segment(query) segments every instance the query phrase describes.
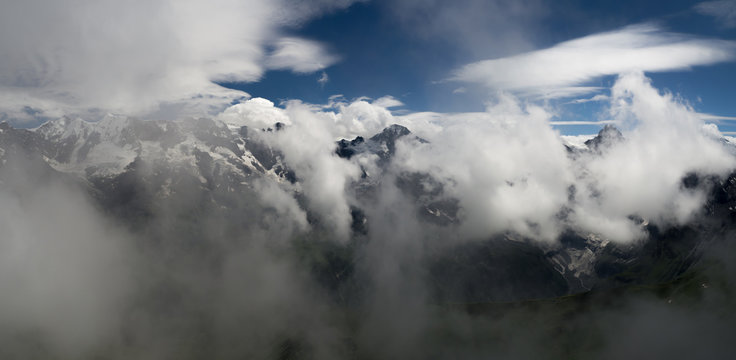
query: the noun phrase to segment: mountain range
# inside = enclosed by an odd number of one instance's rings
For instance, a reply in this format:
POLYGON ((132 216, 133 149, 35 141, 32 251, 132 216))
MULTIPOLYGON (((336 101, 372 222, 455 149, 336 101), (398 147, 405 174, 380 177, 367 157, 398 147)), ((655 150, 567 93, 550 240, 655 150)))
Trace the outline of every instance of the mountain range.
MULTIPOLYGON (((27 163, 33 163, 43 177, 65 179, 81 185, 105 212, 135 229, 144 228, 156 219, 154 214, 162 207, 176 209, 171 231, 186 228, 191 237, 199 232, 195 223, 179 221, 198 212, 220 220, 224 232, 234 234, 265 222, 263 218, 273 210, 257 194, 256 181, 297 184, 300 176, 284 163, 282 154, 264 139, 266 134, 280 131, 285 125, 278 123, 268 129, 234 128, 210 119, 191 119, 156 122, 110 116, 96 124, 66 117, 50 121, 35 129, 16 129, 5 123, 0 124, 0 152, 6 177, 20 156, 27 163)), ((693 224, 663 230, 643 219, 638 220, 649 236, 646 241, 623 245, 611 242, 597 234, 565 230, 555 244, 544 244, 509 233, 478 242, 460 245, 431 256, 434 262, 430 268, 439 298, 458 302, 507 301, 560 296, 586 291, 598 286, 645 281, 663 282, 676 278, 698 260, 698 250, 704 241, 715 237, 732 225, 736 204, 736 176, 720 179, 693 174, 682 179, 683 188, 709 186, 710 196, 702 214, 693 224)), ((422 221, 449 228, 458 221, 459 201, 442 196, 442 187, 427 174, 401 171, 395 180, 399 189, 415 202, 414 211, 422 221)), ((335 142, 335 155, 349 162, 357 154, 376 154, 379 169, 389 167, 399 138, 413 136, 407 127, 393 125, 368 139, 360 137, 335 142)), ((608 124, 598 135, 585 142, 586 149, 567 147, 570 157, 582 152, 599 152, 612 142, 623 141, 623 135, 608 124)), ((359 200, 368 203, 383 179, 362 169, 362 176, 350 186, 359 200)), ((366 237, 371 222, 359 204, 351 207, 353 242, 366 237)), ((319 227, 320 220, 317 214, 308 213, 309 222, 319 227)), ((294 196, 305 205, 297 190, 294 196)))
MULTIPOLYGON (((331 157, 354 164, 361 172, 344 190, 353 198, 349 209, 350 233, 342 239, 321 212, 313 210, 302 190, 303 174, 289 162, 270 137, 289 127, 279 122, 268 128, 234 127, 213 119, 193 118, 174 121, 144 121, 133 118, 109 116, 96 124, 66 117, 50 121, 34 129, 20 129, 0 123, 0 190, 22 197, 38 188, 61 183, 87 198, 96 210, 129 233, 134 247, 143 250, 147 272, 166 274, 140 289, 138 304, 152 313, 174 311, 173 319, 191 311, 192 291, 185 279, 194 276, 206 283, 223 275, 231 253, 256 238, 265 240, 271 256, 289 258, 313 280, 330 303, 344 309, 363 309, 381 284, 380 271, 366 264, 373 261, 414 261, 414 272, 407 277, 423 283, 424 299, 434 306, 467 307, 471 313, 488 306, 493 310, 502 304, 524 304, 529 301, 548 301, 646 287, 658 288, 702 278, 702 269, 710 264, 707 254, 730 238, 736 219, 736 172, 726 178, 693 172, 681 179, 682 189, 705 189, 708 198, 700 212, 685 225, 662 227, 634 215, 630 219, 641 227, 647 238, 627 243, 612 241, 599 234, 567 228, 552 242, 529 238, 510 231, 471 241, 462 240, 400 247, 373 247, 388 238, 396 242, 420 234, 387 234, 373 204, 380 202, 388 183, 399 192, 408 220, 434 231, 438 238, 454 233, 463 220, 461 203, 447 194, 441 182, 426 173, 397 168, 393 160, 402 141, 428 143, 403 126, 394 124, 366 139, 362 137, 335 140, 331 157), (284 219, 285 211, 269 199, 274 189, 281 189, 306 216, 306 223, 300 226, 284 219), (408 251, 397 256, 388 251, 408 251), (410 252, 422 252, 415 260, 410 252)), ((572 162, 583 154, 598 156, 614 143, 626 140, 615 127, 607 126, 581 146, 565 146, 572 162)), ((297 358, 303 343, 279 343, 281 358, 297 358)), ((557 215, 564 220, 565 208, 557 215)), ((390 231, 401 231, 401 223, 390 231)))

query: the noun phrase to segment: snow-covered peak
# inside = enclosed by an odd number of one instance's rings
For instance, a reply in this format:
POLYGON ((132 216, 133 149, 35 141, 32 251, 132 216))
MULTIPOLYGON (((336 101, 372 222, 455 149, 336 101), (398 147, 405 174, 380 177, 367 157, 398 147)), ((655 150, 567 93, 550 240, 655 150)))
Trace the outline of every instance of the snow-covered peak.
POLYGON ((560 136, 564 145, 568 146, 571 148, 585 150, 583 149, 587 149, 586 142, 592 139, 597 135, 594 134, 587 134, 583 135, 562 135, 560 136))
POLYGON ((245 168, 255 169, 260 166, 259 162, 246 147, 245 140, 235 129, 230 129, 223 121, 200 118, 189 118, 173 121, 149 121, 123 116, 109 115, 97 122, 90 122, 66 117, 50 121, 33 130, 45 140, 48 148, 45 152, 50 164, 58 170, 88 175, 111 176, 125 171, 126 167, 138 158, 153 163, 169 164, 166 166, 196 168, 197 154, 206 153, 216 163, 221 163, 221 169, 232 168, 242 172, 245 168))
POLYGON ((73 118, 65 116, 60 118, 48 121, 34 130, 46 138, 64 139, 74 136, 85 136, 90 132, 91 124, 79 118, 73 118))
POLYGON ((601 147, 606 147, 610 146, 615 143, 622 141, 624 138, 621 132, 614 126, 610 124, 606 124, 600 131, 597 136, 585 142, 585 144, 588 148, 592 150, 597 151, 601 150, 601 147))

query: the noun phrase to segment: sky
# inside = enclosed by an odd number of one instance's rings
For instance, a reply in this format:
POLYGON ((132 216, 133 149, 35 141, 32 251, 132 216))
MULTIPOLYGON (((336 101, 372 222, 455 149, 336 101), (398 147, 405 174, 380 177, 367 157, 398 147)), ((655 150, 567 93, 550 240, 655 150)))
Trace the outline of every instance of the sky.
MULTIPOLYGON (((513 2, 464 0, 450 4, 434 1, 414 1, 392 2, 378 1, 356 3, 348 9, 323 16, 292 30, 294 35, 319 40, 338 55, 340 60, 333 65, 312 73, 297 73, 286 71, 269 71, 259 82, 222 84, 276 101, 294 99, 322 104, 329 95, 341 94, 348 98, 393 96, 404 104, 398 111, 418 112, 423 111, 450 112, 482 111, 493 98, 496 91, 511 91, 532 102, 542 102, 556 107, 559 121, 603 121, 601 101, 580 101, 594 98, 603 99, 619 73, 637 69, 643 69, 656 87, 679 95, 699 112, 726 117, 736 116, 732 100, 736 95, 732 80, 736 78, 733 43, 727 42, 736 39, 736 3, 725 1, 701 3, 689 1, 654 2, 628 1, 621 2, 579 1, 548 2, 534 1, 513 2), (559 83, 548 84, 554 87, 597 87, 596 91, 566 96, 547 98, 534 87, 545 88, 544 74, 532 73, 533 69, 521 69, 518 58, 527 58, 531 64, 543 62, 541 71, 547 74, 560 73, 559 83), (476 80, 484 77, 463 66, 481 67, 504 58, 511 60, 503 70, 515 83, 476 80), (588 41, 570 49, 569 58, 552 56, 544 62, 543 50, 581 39, 588 41), (621 64, 626 49, 637 46, 637 41, 652 47, 673 42, 670 51, 663 47, 636 54, 631 51, 629 64, 621 64), (601 64, 599 56, 606 57, 612 64, 601 64), (679 42, 684 47, 681 53, 674 48, 679 42), (567 66, 567 62, 576 60, 581 63, 567 66), (719 56, 708 52, 719 50, 723 52, 719 56), (619 38, 606 39, 606 33, 619 38)), ((590 132, 601 125, 575 126, 567 125, 559 130, 566 133, 590 132)), ((719 125, 724 132, 736 130, 729 120, 721 119, 719 125)))
POLYGON ((554 126, 563 134, 595 133, 608 116, 610 89, 619 75, 642 71, 661 92, 671 92, 729 135, 736 131, 736 111, 731 100, 736 94, 730 80, 736 78, 736 2, 730 0, 706 1, 626 1, 458 0, 451 3, 437 0, 218 0, 210 6, 198 1, 157 0, 122 3, 106 0, 94 3, 5 0, 0 18, 0 119, 28 128, 61 116, 78 116, 95 121, 109 113, 161 119, 193 115, 215 115, 228 106, 252 97, 263 97, 279 105, 291 100, 324 105, 339 95, 348 100, 392 97, 402 104, 391 108, 394 114, 482 112, 497 101, 500 93, 509 93, 527 103, 541 105, 553 113, 554 126))

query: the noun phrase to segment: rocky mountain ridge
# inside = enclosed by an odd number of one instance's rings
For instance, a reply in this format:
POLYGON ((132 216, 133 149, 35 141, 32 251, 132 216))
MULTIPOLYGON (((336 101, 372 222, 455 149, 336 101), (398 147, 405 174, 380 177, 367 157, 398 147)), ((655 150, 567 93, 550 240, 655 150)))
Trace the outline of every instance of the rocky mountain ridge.
MULTIPOLYGON (((283 130, 283 123, 268 129, 233 128, 212 119, 188 119, 160 122, 110 116, 97 124, 66 118, 48 122, 33 130, 14 129, 6 123, 0 124, 0 157, 5 165, 7 158, 21 153, 48 167, 59 175, 71 176, 87 184, 88 190, 110 214, 136 226, 144 226, 160 208, 175 208, 173 220, 205 213, 219 219, 225 233, 234 236, 244 229, 267 223, 274 215, 269 205, 263 202, 254 184, 264 180, 286 185, 299 183, 300 175, 289 168, 279 150, 270 145, 264 136, 283 130)), ((711 186, 713 190, 707 206, 711 222, 720 224, 707 226, 693 225, 662 232, 642 219, 641 225, 651 237, 647 242, 625 245, 614 244, 598 235, 565 231, 555 244, 542 244, 510 233, 480 242, 444 249, 431 256, 430 276, 434 278, 436 297, 442 301, 460 301, 513 300, 564 295, 629 281, 645 281, 629 274, 635 268, 643 278, 651 268, 664 268, 655 280, 662 281, 676 276, 697 260, 697 250, 702 238, 714 237, 733 222, 736 205, 736 182, 733 175, 727 179, 683 179, 685 186, 711 186), (524 268, 537 269, 528 277, 524 268)), ((460 222, 458 201, 445 195, 441 185, 426 174, 398 171, 394 180, 398 188, 413 202, 418 219, 434 226, 451 228, 460 222)), ((335 155, 349 162, 360 156, 374 156, 378 168, 387 169, 395 153, 397 140, 411 137, 411 130, 399 125, 393 125, 368 139, 339 140, 335 144, 335 155)), ((360 201, 371 201, 383 180, 381 173, 369 173, 364 169, 361 179, 350 185, 360 201)), ((597 136, 585 142, 589 152, 597 153, 614 142, 623 140, 621 132, 607 125, 597 136)), ((353 239, 366 238, 371 226, 371 217, 358 204, 351 208, 353 239)), ((171 232, 182 232, 182 237, 205 236, 202 229, 172 225, 171 232)), ((306 211, 311 224, 319 226, 320 217, 310 211, 296 188, 295 198, 306 211)), ((343 271, 326 265, 326 273, 343 271)), ((413 141, 426 141, 414 136, 413 141)))

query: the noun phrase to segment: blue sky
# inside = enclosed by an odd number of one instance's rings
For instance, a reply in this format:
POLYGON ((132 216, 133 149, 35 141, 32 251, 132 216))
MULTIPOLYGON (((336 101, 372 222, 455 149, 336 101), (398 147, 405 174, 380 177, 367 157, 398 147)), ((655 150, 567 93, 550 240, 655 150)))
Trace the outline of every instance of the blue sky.
MULTIPOLYGON (((404 104, 391 110, 396 114, 419 112, 459 113, 483 111, 497 100, 500 92, 510 93, 523 102, 542 105, 555 115, 553 121, 606 121, 607 94, 619 74, 643 71, 657 89, 674 93, 700 113, 728 117, 736 116, 732 79, 736 78, 736 0, 692 1, 478 0, 221 0, 199 1, 150 0, 145 2, 49 0, 28 0, 3 3, 0 13, 0 120, 29 128, 61 116, 76 116, 95 122, 108 113, 154 119, 170 119, 185 116, 214 116, 249 96, 267 98, 278 104, 289 99, 324 105, 332 95, 342 95, 347 99, 393 97, 404 104)), ((561 132, 571 134, 595 132, 600 125, 558 125, 561 132)), ((736 132, 735 120, 720 119, 718 124, 723 132, 736 132)))
MULTIPOLYGON (((225 86, 246 91, 253 96, 267 98, 275 101, 294 99, 315 103, 325 103, 329 96, 340 94, 348 98, 393 96, 405 104, 401 109, 408 111, 465 112, 482 111, 498 89, 490 89, 481 85, 447 80, 455 69, 467 64, 488 59, 500 58, 551 47, 561 42, 641 24, 656 26, 660 32, 685 34, 705 39, 736 40, 736 26, 725 19, 702 13, 694 1, 564 1, 554 2, 526 1, 523 9, 509 9, 512 5, 484 5, 480 1, 464 0, 446 6, 434 1, 408 1, 409 5, 397 6, 391 2, 378 0, 353 4, 349 8, 324 15, 288 30, 291 35, 319 41, 340 59, 334 65, 312 73, 296 73, 286 70, 266 72, 259 81, 221 83, 225 86), (467 18, 467 23, 461 26, 443 18, 448 11, 456 13, 451 19, 467 18), (325 84, 317 83, 323 72, 330 78, 325 84), (472 30, 457 30, 465 26, 472 30)), ((729 60, 682 69, 658 72, 645 72, 657 88, 676 93, 700 112, 725 116, 736 116, 735 97, 736 62, 729 60)), ((565 104, 578 97, 542 100, 520 95, 525 101, 545 103, 556 107, 559 120, 600 120, 602 103, 565 104)), ((582 84, 607 88, 615 81, 615 75, 595 76, 582 84)), ((595 131, 597 125, 559 127, 563 133, 581 133, 595 131)), ((736 131, 729 121, 720 121, 721 131, 736 131)))

